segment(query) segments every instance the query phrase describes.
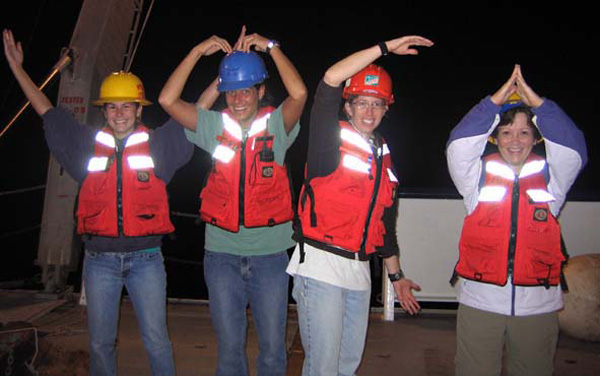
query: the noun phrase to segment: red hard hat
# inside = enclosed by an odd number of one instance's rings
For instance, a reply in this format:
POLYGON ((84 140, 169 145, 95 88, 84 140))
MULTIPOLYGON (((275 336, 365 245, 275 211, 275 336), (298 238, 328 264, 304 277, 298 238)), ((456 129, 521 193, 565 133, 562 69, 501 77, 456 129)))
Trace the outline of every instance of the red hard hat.
POLYGON ((394 101, 394 97, 392 91, 392 82, 388 73, 382 67, 372 64, 370 64, 357 73, 348 80, 343 90, 343 98, 347 98, 352 95, 362 95, 371 96, 384 99, 391 105, 394 101))

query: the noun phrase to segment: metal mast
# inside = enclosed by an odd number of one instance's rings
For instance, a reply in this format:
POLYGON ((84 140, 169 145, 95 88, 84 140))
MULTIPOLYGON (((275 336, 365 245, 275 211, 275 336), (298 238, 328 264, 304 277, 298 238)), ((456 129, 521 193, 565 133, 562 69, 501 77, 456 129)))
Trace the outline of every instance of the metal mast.
MULTIPOLYGON (((90 104, 98 94, 99 88, 103 78, 111 72, 124 69, 124 57, 131 55, 131 45, 135 42, 143 0, 84 0, 68 50, 72 60, 70 66, 62 72, 58 96, 57 105, 68 108, 80 122, 99 127, 105 122, 100 111, 90 104)), ((75 232, 76 227, 74 214, 78 185, 61 167, 54 158, 50 156, 38 252, 36 263, 44 270, 42 277, 46 292, 53 293, 63 290, 69 272, 77 268, 81 251, 81 245, 75 232)))

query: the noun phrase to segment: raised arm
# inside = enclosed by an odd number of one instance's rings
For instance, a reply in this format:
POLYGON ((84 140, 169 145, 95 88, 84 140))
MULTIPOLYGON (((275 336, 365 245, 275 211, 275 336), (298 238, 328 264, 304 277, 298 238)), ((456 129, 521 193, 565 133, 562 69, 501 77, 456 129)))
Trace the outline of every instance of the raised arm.
POLYGON ((9 66, 21 88, 27 98, 38 115, 43 115, 49 110, 54 107, 49 99, 37 86, 31 79, 27 72, 24 70, 23 65, 24 56, 20 42, 15 42, 12 31, 4 29, 3 34, 4 52, 9 66))
POLYGON ((356 52, 341 60, 329 68, 325 73, 324 80, 327 84, 334 87, 338 87, 346 80, 373 62, 382 55, 389 53, 400 55, 417 55, 418 51, 412 46, 422 46, 429 47, 433 45, 433 42, 426 38, 419 36, 406 36, 393 39, 356 52))
MULTIPOLYGON (((173 72, 164 86, 159 96, 159 103, 167 113, 185 127, 195 132, 196 128, 197 119, 196 104, 184 101, 181 97, 182 92, 192 70, 195 66, 202 56, 209 56, 220 50, 226 53, 232 52, 232 48, 227 41, 216 36, 212 36, 194 47, 173 72)), ((214 90, 216 93, 216 84, 214 81, 201 96, 198 101, 199 106, 208 105, 212 98, 212 104, 216 98, 210 88, 215 84, 214 90)))
POLYGON ((303 111, 307 96, 307 89, 300 75, 293 64, 283 52, 279 46, 275 45, 268 49, 270 40, 256 33, 244 37, 239 48, 240 50, 248 52, 253 45, 256 50, 269 53, 275 64, 288 94, 288 97, 283 101, 282 108, 285 128, 288 135, 297 123, 303 111))

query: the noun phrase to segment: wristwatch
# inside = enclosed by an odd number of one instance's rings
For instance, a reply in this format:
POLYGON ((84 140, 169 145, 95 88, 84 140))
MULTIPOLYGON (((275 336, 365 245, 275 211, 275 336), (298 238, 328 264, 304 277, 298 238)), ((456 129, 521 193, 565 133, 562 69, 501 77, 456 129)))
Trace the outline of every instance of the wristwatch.
POLYGON ((280 46, 279 42, 278 42, 274 40, 269 40, 267 44, 266 52, 269 53, 270 53, 272 48, 277 46, 278 47, 280 46))
POLYGON ((402 270, 397 271, 399 272, 388 274, 388 276, 391 282, 394 282, 399 280, 403 278, 404 278, 404 274, 403 274, 402 270))

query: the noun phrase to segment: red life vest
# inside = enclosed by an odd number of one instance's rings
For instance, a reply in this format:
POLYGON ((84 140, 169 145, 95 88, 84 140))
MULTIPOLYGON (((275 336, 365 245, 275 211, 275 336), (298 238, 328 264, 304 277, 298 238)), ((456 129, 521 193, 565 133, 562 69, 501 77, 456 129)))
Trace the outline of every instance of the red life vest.
POLYGON ((240 224, 247 228, 271 226, 293 220, 292 193, 286 165, 280 165, 275 161, 273 149, 274 135, 269 134, 267 124, 270 114, 275 110, 271 106, 260 110, 256 118, 247 131, 247 138, 243 134, 244 130, 226 111, 222 114, 225 131, 217 138, 219 143, 213 154, 213 165, 205 186, 201 192, 200 216, 202 220, 229 231, 238 232, 240 224))
POLYGON ((460 253, 456 271, 462 277, 473 280, 490 283, 502 286, 506 284, 508 276, 512 275, 512 284, 527 286, 544 285, 559 285, 562 264, 565 259, 561 249, 560 227, 556 219, 549 210, 548 202, 553 201, 554 197, 547 191, 547 183, 543 173, 546 161, 538 156, 530 155, 517 178, 498 153, 485 157, 483 166, 485 177, 475 210, 465 218, 459 246, 460 253))
POLYGON ((383 140, 374 155, 372 146, 348 122, 340 122, 341 132, 340 161, 335 171, 327 176, 313 178, 305 183, 301 191, 298 212, 301 241, 344 257, 365 260, 380 247, 384 245, 385 226, 382 220, 385 209, 393 206, 398 180, 394 173, 388 147, 383 140))
POLYGON ((96 134, 94 155, 88 163, 88 173, 80 189, 77 213, 78 221, 78 233, 110 237, 118 237, 120 232, 126 236, 145 236, 170 233, 175 230, 170 220, 166 184, 154 174, 154 164, 149 152, 149 131, 144 125, 138 125, 132 134, 128 136, 121 160, 117 162, 116 146, 112 128, 106 127, 96 134), (117 164, 121 164, 121 183, 118 182, 117 164))

